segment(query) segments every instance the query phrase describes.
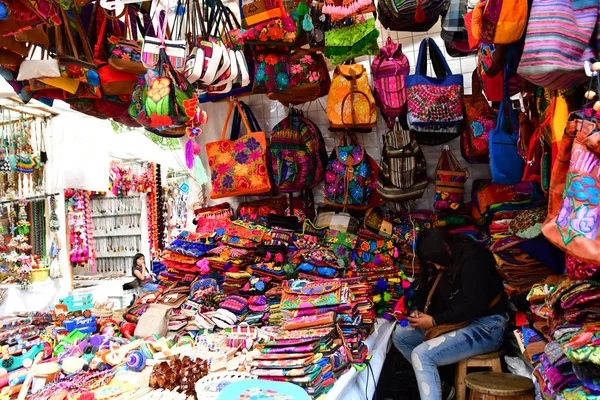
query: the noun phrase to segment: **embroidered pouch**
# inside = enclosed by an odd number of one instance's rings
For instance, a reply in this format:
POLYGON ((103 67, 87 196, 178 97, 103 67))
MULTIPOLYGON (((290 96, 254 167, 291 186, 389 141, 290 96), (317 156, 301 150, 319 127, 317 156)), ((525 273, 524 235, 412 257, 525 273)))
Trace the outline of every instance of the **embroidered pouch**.
POLYGON ((297 281, 291 281, 284 288, 284 292, 282 296, 281 305, 282 310, 309 308, 325 306, 339 305, 342 299, 342 284, 334 282, 319 282, 297 281))

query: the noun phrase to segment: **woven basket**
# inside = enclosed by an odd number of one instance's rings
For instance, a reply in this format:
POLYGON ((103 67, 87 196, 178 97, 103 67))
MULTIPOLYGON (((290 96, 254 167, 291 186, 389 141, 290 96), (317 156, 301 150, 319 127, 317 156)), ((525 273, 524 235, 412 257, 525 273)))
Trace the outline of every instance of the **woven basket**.
POLYGON ((257 379, 257 377, 248 373, 240 372, 223 372, 221 373, 213 373, 206 376, 201 379, 196 383, 195 388, 198 399, 207 400, 213 400, 217 398, 221 390, 222 390, 230 383, 242 380, 251 379, 257 379))

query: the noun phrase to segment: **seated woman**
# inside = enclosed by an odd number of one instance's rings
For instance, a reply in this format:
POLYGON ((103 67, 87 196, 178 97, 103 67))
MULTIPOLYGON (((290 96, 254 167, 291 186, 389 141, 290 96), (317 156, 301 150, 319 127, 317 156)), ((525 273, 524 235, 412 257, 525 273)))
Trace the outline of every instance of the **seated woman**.
MULTIPOLYGON (((468 237, 460 235, 453 235, 442 229, 429 229, 422 232, 417 242, 417 253, 421 267, 420 282, 416 297, 417 309, 411 312, 407 319, 410 325, 405 327, 398 325, 393 335, 393 343, 402 355, 411 363, 417 379, 421 400, 442 399, 442 386, 437 366, 449 365, 473 356, 495 351, 502 347, 504 335, 508 319, 506 302, 501 278, 495 269, 495 260, 491 252, 468 237), (446 332, 425 342, 426 330, 436 327, 428 337, 435 331, 443 331, 450 328, 447 324, 457 324, 464 323, 464 327, 446 332)), ((448 386, 443 398, 450 399, 454 398, 454 389, 448 386)))
POLYGON ((132 272, 136 279, 138 283, 141 287, 144 292, 157 292, 159 289, 157 284, 153 280, 153 275, 149 274, 146 270, 145 262, 145 258, 143 254, 139 253, 134 256, 133 261, 132 272))

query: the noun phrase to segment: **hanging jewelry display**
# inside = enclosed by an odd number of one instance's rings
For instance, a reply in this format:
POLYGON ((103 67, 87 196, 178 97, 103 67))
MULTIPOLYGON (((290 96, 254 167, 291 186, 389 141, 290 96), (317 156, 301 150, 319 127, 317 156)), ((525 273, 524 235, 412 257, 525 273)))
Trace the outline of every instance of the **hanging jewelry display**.
POLYGON ((84 191, 76 191, 74 195, 70 199, 69 203, 68 224, 70 229, 69 242, 70 240, 71 249, 69 253, 71 263, 78 265, 84 265, 88 262, 89 254, 85 206, 84 191))
POLYGON ((166 212, 167 214, 164 192, 162 185, 161 166, 160 164, 156 164, 156 184, 155 184, 157 196, 157 222, 158 244, 158 250, 164 250, 166 243, 167 235, 166 212))
POLYGON ((91 208, 91 200, 90 202, 91 195, 89 191, 85 191, 84 196, 85 211, 86 227, 86 236, 88 240, 88 255, 89 263, 92 269, 93 274, 97 272, 96 261, 96 253, 94 249, 93 223, 91 208))
POLYGON ((0 173, 7 174, 11 172, 11 168, 8 159, 8 146, 7 129, 8 121, 4 121, 4 111, 2 114, 2 136, 0 146, 0 173))
POLYGON ((151 189, 147 196, 148 219, 149 241, 151 257, 154 259, 158 255, 159 249, 158 218, 157 193, 156 177, 157 169, 155 164, 151 162, 151 171, 154 178, 154 181, 151 189))
POLYGON ((44 254, 45 223, 44 218, 44 200, 37 200, 32 203, 33 220, 33 254, 42 257, 44 254))
POLYGON ((30 257, 26 254, 33 248, 28 243, 28 235, 30 231, 30 226, 26 209, 27 205, 27 201, 22 198, 19 202, 19 209, 17 217, 18 219, 15 230, 16 236, 13 236, 13 238, 9 244, 9 248, 16 250, 16 259, 13 267, 16 271, 17 279, 21 286, 21 289, 25 290, 29 289, 31 282, 31 268, 30 257))
POLYGON ((60 228, 60 223, 56 211, 56 199, 53 194, 49 199, 50 211, 49 226, 52 236, 52 241, 50 245, 49 255, 51 260, 50 263, 50 277, 54 279, 62 277, 62 270, 59 259, 60 249, 61 251, 60 241, 58 236, 58 232, 60 228))

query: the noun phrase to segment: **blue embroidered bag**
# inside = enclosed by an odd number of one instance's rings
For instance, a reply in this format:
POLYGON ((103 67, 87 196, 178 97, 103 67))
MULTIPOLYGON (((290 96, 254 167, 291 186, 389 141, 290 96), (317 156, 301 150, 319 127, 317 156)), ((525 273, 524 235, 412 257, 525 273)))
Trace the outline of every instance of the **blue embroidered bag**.
POLYGON ((444 143, 457 137, 462 129, 463 115, 463 76, 459 74, 453 74, 439 48, 434 41, 427 38, 421 42, 415 73, 406 78, 407 93, 408 123, 411 130, 415 135, 418 142, 425 145, 436 145, 444 143), (436 77, 427 77, 427 62, 428 48, 436 77))

